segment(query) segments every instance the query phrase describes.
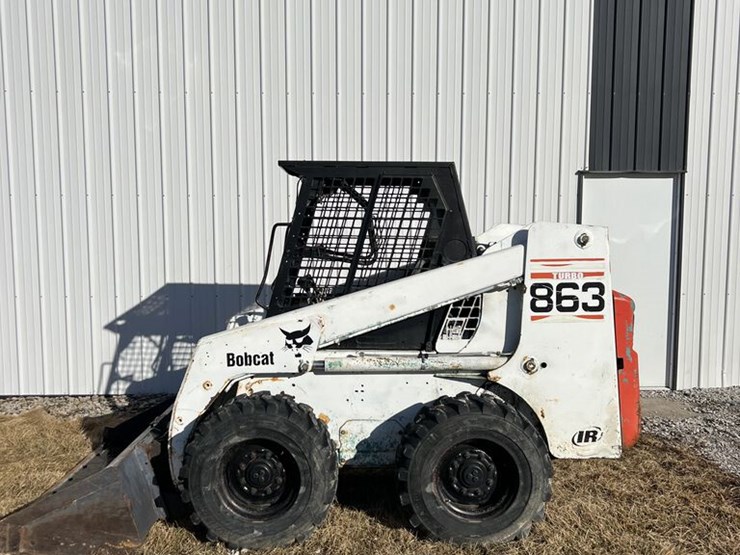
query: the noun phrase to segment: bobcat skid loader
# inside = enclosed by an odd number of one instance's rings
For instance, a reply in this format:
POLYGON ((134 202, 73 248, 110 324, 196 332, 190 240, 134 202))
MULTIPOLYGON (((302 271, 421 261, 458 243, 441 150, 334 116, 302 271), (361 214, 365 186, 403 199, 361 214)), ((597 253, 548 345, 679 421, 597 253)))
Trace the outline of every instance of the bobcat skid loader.
POLYGON ((0 535, 8 550, 33 552, 56 547, 79 553, 82 546, 142 541, 153 521, 166 515, 160 488, 169 478, 208 537, 234 547, 263 548, 304 540, 323 520, 336 494, 338 467, 396 467, 399 500, 413 528, 428 536, 457 543, 499 542, 527 536, 533 523, 542 519, 551 491, 551 458, 619 457, 639 436, 639 397, 636 353, 632 350, 633 306, 629 298, 612 290, 607 230, 572 224, 498 225, 476 237, 471 235, 455 168, 452 163, 280 162, 300 183, 293 220, 273 228, 270 252, 279 229, 285 229, 283 254, 268 303, 250 308, 231 320, 228 330, 200 339, 173 406, 108 466, 105 489, 85 477, 69 495, 45 512, 32 506, 0 522, 0 535), (124 526, 95 535, 89 514, 111 506, 124 526), (148 464, 152 453, 168 462, 163 472, 148 464), (73 535, 75 517, 87 521, 86 534, 73 535))

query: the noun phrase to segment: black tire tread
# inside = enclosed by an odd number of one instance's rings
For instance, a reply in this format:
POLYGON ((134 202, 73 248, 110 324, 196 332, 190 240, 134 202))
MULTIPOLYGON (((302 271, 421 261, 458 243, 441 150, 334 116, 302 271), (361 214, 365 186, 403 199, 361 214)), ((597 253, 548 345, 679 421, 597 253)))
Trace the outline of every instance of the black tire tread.
MULTIPOLYGON (((265 392, 258 392, 249 396, 236 396, 206 416, 197 426, 185 450, 184 459, 180 474, 182 484, 181 497, 190 511, 193 524, 202 526, 209 542, 224 541, 204 524, 192 505, 188 491, 188 472, 193 459, 202 449, 206 438, 220 433, 221 426, 234 426, 245 417, 261 414, 273 416, 281 416, 300 425, 307 435, 314 435, 314 441, 326 455, 330 463, 327 493, 318 511, 313 514, 308 526, 294 527, 291 535, 279 543, 271 543, 249 546, 251 548, 283 546, 301 542, 311 535, 315 529, 323 523, 334 500, 338 481, 338 467, 334 445, 325 424, 316 418, 310 406, 295 402, 294 397, 283 393, 275 395, 265 392)), ((224 540, 225 545, 230 549, 238 549, 244 547, 224 540)))
POLYGON ((546 503, 552 496, 552 464, 548 448, 540 432, 512 406, 492 395, 482 396, 467 392, 463 392, 454 397, 444 396, 425 406, 418 412, 412 423, 408 425, 403 435, 397 451, 397 482, 399 486, 399 499, 402 507, 412 528, 426 536, 434 536, 433 532, 425 526, 421 518, 415 514, 411 505, 408 484, 409 470, 414 453, 420 442, 435 426, 457 415, 474 413, 494 415, 513 423, 525 433, 537 447, 541 454, 546 472, 546 484, 534 516, 531 521, 522 522, 519 528, 500 540, 502 542, 526 538, 530 533, 532 524, 544 520, 546 503))

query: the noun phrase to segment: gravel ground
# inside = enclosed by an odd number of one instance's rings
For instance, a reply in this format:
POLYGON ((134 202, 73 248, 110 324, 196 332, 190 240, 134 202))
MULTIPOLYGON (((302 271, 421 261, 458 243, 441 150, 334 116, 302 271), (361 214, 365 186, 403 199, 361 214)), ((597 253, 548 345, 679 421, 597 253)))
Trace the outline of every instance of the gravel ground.
MULTIPOLYGON (((697 389, 678 391, 646 391, 642 392, 643 431, 673 441, 677 441, 696 449, 704 456, 719 465, 722 469, 740 477, 740 386, 731 388, 697 389)), ((100 416, 112 413, 123 417, 145 409, 165 399, 164 395, 134 396, 110 396, 0 397, 0 415, 16 415, 26 411, 41 407, 53 416, 64 417, 100 416)))
POLYGON ((148 408, 166 399, 166 395, 129 396, 125 395, 103 396, 28 396, 0 397, 0 415, 17 415, 40 407, 53 416, 67 418, 104 416, 111 413, 122 416, 132 415, 148 408))
POLYGON ((727 388, 697 389, 678 391, 651 391, 642 393, 643 421, 643 432, 650 433, 672 441, 678 441, 696 449, 705 457, 719 465, 722 469, 740 477, 740 386, 727 388))

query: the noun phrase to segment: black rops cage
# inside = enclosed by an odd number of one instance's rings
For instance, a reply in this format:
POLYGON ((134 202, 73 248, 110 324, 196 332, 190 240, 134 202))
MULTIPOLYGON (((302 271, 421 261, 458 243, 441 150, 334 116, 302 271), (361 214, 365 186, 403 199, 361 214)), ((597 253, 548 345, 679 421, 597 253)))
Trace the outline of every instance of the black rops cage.
MULTIPOLYGON (((270 316, 419 273, 475 256, 475 245, 470 230, 454 163, 352 162, 303 162, 281 161, 279 165, 290 174, 299 177, 301 184, 292 221, 288 226, 283 257, 274 283, 272 296, 267 312, 270 316)), ((371 349, 431 349, 447 310, 442 308, 345 341, 338 347, 371 349)))

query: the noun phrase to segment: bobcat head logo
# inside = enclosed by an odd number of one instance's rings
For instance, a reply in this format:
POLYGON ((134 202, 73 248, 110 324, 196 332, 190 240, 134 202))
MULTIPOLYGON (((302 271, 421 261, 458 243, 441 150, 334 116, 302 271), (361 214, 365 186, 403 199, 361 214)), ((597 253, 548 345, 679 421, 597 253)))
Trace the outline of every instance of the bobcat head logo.
POLYGON ((285 336, 285 345, 283 350, 291 350, 296 358, 301 358, 301 351, 309 351, 310 347, 313 343, 313 339, 308 335, 311 328, 311 323, 305 329, 289 332, 280 328, 280 330, 285 336))

